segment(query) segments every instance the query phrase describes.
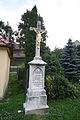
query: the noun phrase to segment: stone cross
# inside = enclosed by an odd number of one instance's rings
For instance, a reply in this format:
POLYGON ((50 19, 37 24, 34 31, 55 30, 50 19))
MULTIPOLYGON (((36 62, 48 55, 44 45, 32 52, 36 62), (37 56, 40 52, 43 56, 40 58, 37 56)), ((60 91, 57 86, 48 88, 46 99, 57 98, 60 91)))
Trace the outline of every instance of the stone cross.
POLYGON ((40 55, 40 47, 41 37, 42 39, 41 35, 47 31, 41 29, 41 21, 37 21, 37 28, 33 27, 30 27, 31 32, 32 31, 35 31, 36 33, 36 52, 35 57, 36 59, 40 59, 41 58, 40 55))
POLYGON ((37 28, 31 27, 30 26, 30 30, 35 31, 36 33, 36 53, 34 59, 28 63, 29 65, 29 86, 27 90, 26 98, 26 102, 23 105, 23 106, 25 110, 25 114, 38 114, 36 115, 40 114, 38 115, 44 114, 48 114, 49 105, 48 107, 47 102, 47 98, 46 91, 44 87, 45 75, 45 68, 46 62, 43 61, 40 56, 40 46, 41 36, 45 31, 41 29, 41 23, 39 20, 37 23, 37 28))

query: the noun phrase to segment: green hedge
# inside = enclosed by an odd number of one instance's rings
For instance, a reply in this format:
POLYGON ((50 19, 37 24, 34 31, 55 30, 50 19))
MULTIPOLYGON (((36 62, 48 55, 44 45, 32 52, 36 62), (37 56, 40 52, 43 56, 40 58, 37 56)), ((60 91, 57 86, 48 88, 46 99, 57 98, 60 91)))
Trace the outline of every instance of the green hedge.
POLYGON ((17 72, 18 74, 18 78, 19 84, 20 84, 22 89, 25 90, 26 78, 26 73, 25 64, 23 64, 18 68, 17 72))
POLYGON ((72 84, 72 83, 67 80, 69 79, 67 79, 62 75, 57 75, 53 76, 47 76, 46 79, 46 88, 48 96, 48 97, 53 98, 57 98, 55 99, 60 98, 64 98, 69 97, 74 98, 78 96, 79 91, 76 86, 72 84))

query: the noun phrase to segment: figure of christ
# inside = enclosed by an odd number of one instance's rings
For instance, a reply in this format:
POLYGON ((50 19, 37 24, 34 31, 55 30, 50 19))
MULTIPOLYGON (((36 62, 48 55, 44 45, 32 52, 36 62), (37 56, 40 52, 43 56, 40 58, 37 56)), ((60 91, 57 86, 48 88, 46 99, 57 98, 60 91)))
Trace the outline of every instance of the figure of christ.
POLYGON ((31 30, 34 30, 37 34, 37 46, 38 50, 40 47, 41 37, 42 39, 41 35, 47 31, 43 30, 40 31, 33 27, 30 27, 31 30))

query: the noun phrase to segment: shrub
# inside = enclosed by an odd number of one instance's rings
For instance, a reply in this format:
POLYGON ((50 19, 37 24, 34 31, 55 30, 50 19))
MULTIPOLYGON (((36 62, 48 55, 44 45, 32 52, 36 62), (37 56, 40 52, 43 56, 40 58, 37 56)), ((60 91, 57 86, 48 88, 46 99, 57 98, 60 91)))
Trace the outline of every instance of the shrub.
POLYGON ((25 77, 26 79, 25 75, 26 77, 25 65, 23 63, 18 69, 17 74, 18 72, 18 81, 21 86, 22 89, 25 89, 25 77))
POLYGON ((74 98, 78 96, 78 91, 77 87, 70 82, 67 80, 69 79, 67 79, 62 75, 56 75, 54 76, 47 76, 46 79, 46 88, 48 96, 48 97, 53 98, 57 98, 55 99, 59 98, 63 98, 70 97, 74 98))

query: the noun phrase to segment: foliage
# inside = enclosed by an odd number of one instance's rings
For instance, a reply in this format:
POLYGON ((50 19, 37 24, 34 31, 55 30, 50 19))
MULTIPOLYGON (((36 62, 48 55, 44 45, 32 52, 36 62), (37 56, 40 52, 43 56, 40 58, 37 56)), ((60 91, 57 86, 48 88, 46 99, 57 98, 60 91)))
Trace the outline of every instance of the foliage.
POLYGON ((6 25, 3 21, 0 21, 0 27, 3 31, 2 34, 5 39, 9 39, 9 42, 13 43, 14 39, 13 35, 14 33, 11 26, 10 26, 8 22, 7 23, 6 25), (3 34, 3 32, 4 32, 4 33, 3 34))
POLYGON ((57 98, 55 99, 62 98, 70 97, 73 98, 78 97, 79 93, 79 92, 76 86, 74 86, 70 81, 69 83, 68 79, 66 79, 63 75, 57 74, 54 76, 47 76, 46 79, 46 87, 47 93, 50 98, 57 98))
POLYGON ((11 54, 12 57, 13 55, 13 51, 14 43, 13 45, 14 41, 14 31, 13 31, 11 26, 10 26, 8 22, 7 23, 6 25, 3 21, 0 21, 0 33, 3 37, 5 39, 9 41, 11 46, 10 48, 11 54))
POLYGON ((0 21, 0 28, 4 28, 4 22, 2 21, 0 21))
POLYGON ((18 75, 18 79, 19 83, 22 83, 21 86, 24 91, 25 87, 25 83, 26 75, 25 65, 23 63, 18 69, 17 73, 18 75))
POLYGON ((77 77, 79 81, 80 79, 80 45, 78 45, 77 48, 77 77))
POLYGON ((70 80, 73 82, 77 82, 79 80, 79 76, 77 74, 78 70, 78 66, 76 66, 80 63, 80 59, 78 59, 77 52, 75 45, 74 46, 71 39, 69 39, 67 45, 67 47, 66 45, 62 53, 60 61, 63 68, 64 68, 64 72, 66 79, 67 77, 69 81, 70 80))
POLYGON ((80 57, 80 45, 78 45, 77 48, 77 53, 80 57))
POLYGON ((63 70, 61 66, 59 61, 60 55, 62 51, 62 49, 60 49, 56 48, 55 50, 51 52, 49 50, 46 54, 45 52, 44 58, 47 63, 46 68, 46 87, 47 93, 50 98, 62 98, 71 97, 73 98, 77 97, 78 93, 78 92, 77 88, 68 81, 69 80, 64 77, 64 75, 63 70))
POLYGON ((62 119, 67 120, 79 120, 80 118, 80 97, 76 99, 68 99, 70 98, 63 100, 53 100, 49 99, 48 101, 49 109, 49 114, 47 115, 42 115, 44 116, 38 115, 25 115, 23 108, 23 103, 25 102, 25 98, 26 98, 17 78, 17 75, 15 74, 10 74, 10 79, 9 83, 8 90, 4 99, 0 103, 0 120, 27 120, 25 119, 30 120, 64 120, 62 119), (21 113, 18 113, 18 110, 21 110, 21 113))
POLYGON ((59 57, 61 52, 61 49, 58 49, 53 52, 50 51, 49 48, 47 48, 44 54, 43 59, 47 64, 46 67, 46 75, 47 75, 51 76, 49 75, 54 76, 56 74, 61 73, 59 74, 63 74, 63 71, 59 61, 59 57))
POLYGON ((62 53, 63 49, 60 49, 56 47, 53 52, 52 50, 53 55, 54 53, 56 57, 59 61, 60 57, 61 53, 62 53))
MULTIPOLYGON (((27 63, 31 61, 35 55, 35 50, 36 46, 35 48, 36 40, 36 33, 34 31, 30 31, 30 27, 36 27, 38 19, 39 20, 41 20, 42 28, 42 29, 46 30, 45 29, 43 22, 43 18, 39 15, 38 15, 37 11, 37 7, 35 5, 30 12, 28 9, 22 16, 21 18, 22 22, 20 23, 19 24, 18 28, 20 32, 20 38, 17 39, 18 42, 20 42, 20 46, 24 47, 24 43, 25 44, 25 48, 26 62, 27 63)), ((46 34, 47 33, 43 34, 43 40, 41 41, 42 47, 41 48, 41 53, 42 53, 45 46, 45 43, 43 44, 42 41, 44 41, 46 40, 46 34)))

